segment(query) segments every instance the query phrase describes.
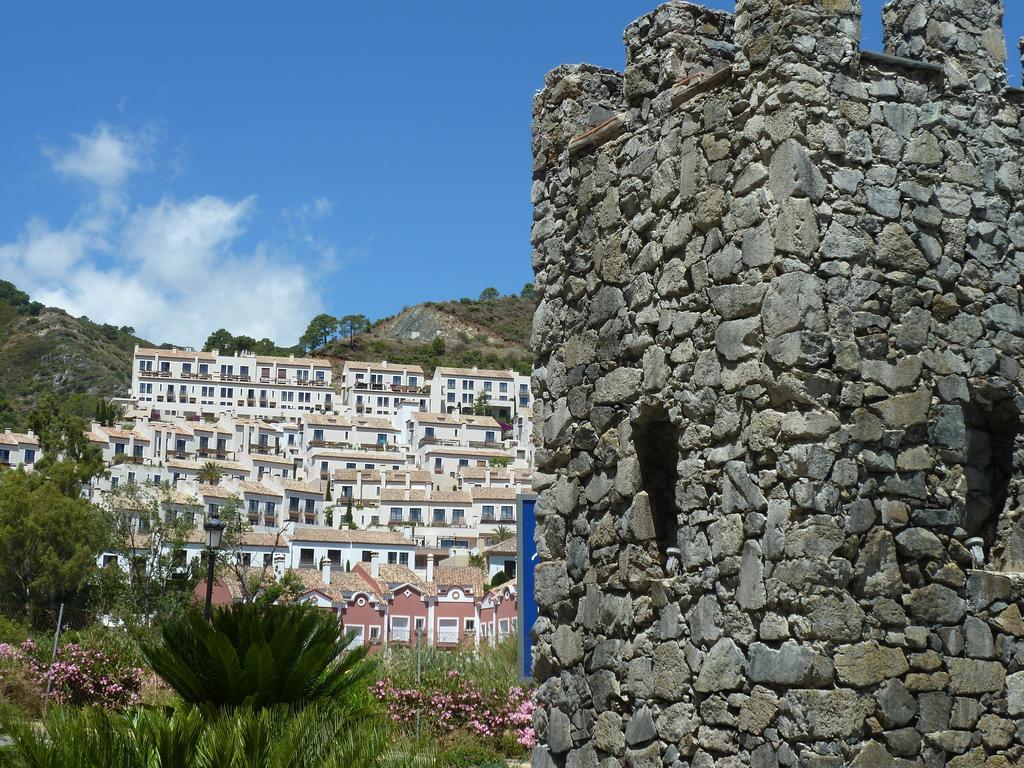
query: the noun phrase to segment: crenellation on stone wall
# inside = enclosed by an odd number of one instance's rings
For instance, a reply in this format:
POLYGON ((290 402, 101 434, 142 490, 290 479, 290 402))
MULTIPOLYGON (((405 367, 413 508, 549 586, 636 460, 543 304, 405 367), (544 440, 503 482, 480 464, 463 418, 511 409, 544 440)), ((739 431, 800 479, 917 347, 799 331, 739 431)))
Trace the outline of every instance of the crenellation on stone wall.
POLYGON ((735 16, 736 41, 747 63, 754 69, 774 70, 782 64, 813 59, 818 66, 834 69, 855 68, 860 48, 862 8, 859 0, 737 0, 735 16))
POLYGON ((1014 93, 975 85, 998 82, 998 68, 974 70, 967 88, 930 68, 884 57, 854 56, 859 4, 845 0, 739 2, 732 74, 673 103, 675 68, 696 38, 673 35, 672 24, 698 18, 692 6, 673 3, 634 26, 636 79, 651 83, 631 99, 620 75, 591 68, 558 69, 534 104, 534 263, 541 300, 534 325, 539 553, 535 673, 540 682, 536 767, 931 766, 1009 766, 1024 763, 1024 579, 1024 446, 1020 426, 1024 405, 1024 317, 1019 299, 1024 269, 1024 203, 1020 199, 1024 106, 1014 93), (574 153, 568 144, 609 113, 624 115, 621 129, 574 153), (975 561, 976 536, 981 538, 983 570, 975 561))
POLYGON ((1004 11, 1003 0, 889 0, 883 10, 883 40, 886 53, 943 64, 950 88, 970 87, 981 92, 1002 90, 1006 85, 1006 67, 1007 47, 1002 25, 1004 11))
POLYGON ((646 97, 652 97, 683 78, 702 72, 712 72, 732 63, 735 59, 736 47, 733 40, 732 15, 726 12, 708 9, 701 5, 677 0, 662 6, 628 26, 624 35, 626 50, 625 91, 627 98, 634 101, 646 97))

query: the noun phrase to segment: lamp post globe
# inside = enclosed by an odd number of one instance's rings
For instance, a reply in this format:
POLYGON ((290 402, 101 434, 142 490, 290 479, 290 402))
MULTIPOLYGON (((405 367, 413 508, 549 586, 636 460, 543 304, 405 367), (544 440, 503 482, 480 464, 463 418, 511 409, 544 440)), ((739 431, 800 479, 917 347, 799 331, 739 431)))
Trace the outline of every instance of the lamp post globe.
POLYGON ((215 568, 216 552, 220 548, 226 524, 217 517, 212 515, 204 524, 207 552, 207 579, 204 615, 206 620, 210 621, 212 610, 212 596, 215 568))

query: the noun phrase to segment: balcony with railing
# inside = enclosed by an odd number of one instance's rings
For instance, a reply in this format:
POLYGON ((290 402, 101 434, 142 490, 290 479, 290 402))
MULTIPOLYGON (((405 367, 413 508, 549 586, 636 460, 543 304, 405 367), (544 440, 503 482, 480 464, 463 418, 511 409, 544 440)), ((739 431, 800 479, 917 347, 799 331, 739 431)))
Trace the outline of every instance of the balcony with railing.
POLYGON ((200 458, 224 460, 233 460, 235 453, 224 448, 205 446, 200 446, 196 452, 200 458))
POLYGON ((397 628, 393 627, 391 630, 390 641, 395 642, 408 643, 411 638, 411 630, 407 628, 397 628))

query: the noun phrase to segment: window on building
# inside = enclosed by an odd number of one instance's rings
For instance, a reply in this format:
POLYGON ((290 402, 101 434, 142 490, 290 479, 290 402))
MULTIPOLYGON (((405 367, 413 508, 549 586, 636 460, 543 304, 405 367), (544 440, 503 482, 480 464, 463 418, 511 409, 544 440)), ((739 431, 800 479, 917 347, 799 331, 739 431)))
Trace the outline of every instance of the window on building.
POLYGON ((501 508, 501 519, 506 521, 514 519, 514 506, 508 505, 503 505, 501 508))
POLYGON ((365 563, 372 563, 374 552, 367 550, 363 550, 362 552, 361 561, 365 563))
POLYGON ((444 524, 446 520, 445 510, 443 508, 433 509, 433 522, 436 524, 444 524))
POLYGON ((388 564, 395 565, 398 561, 397 552, 389 552, 387 558, 388 556, 388 564))
POLYGON ((410 508, 410 522, 422 522, 422 508, 410 508))
MULTIPOLYGON (((26 465, 30 465, 34 463, 36 454, 35 450, 31 449, 26 449, 24 453, 24 462, 26 465)), ((0 459, 7 460, 1 457, 0 459)))
POLYGON ((299 562, 300 568, 310 568, 314 567, 314 550, 311 548, 300 548, 300 558, 299 562))
POLYGON ((490 381, 484 381, 483 383, 483 387, 484 391, 489 392, 493 391, 492 390, 492 382, 490 381))
POLYGON ((493 520, 495 516, 495 507, 492 505, 483 505, 482 510, 482 519, 486 521, 489 520, 493 520))
POLYGON ((409 562, 409 554, 405 552, 399 554, 398 559, 400 565, 408 566, 409 562))

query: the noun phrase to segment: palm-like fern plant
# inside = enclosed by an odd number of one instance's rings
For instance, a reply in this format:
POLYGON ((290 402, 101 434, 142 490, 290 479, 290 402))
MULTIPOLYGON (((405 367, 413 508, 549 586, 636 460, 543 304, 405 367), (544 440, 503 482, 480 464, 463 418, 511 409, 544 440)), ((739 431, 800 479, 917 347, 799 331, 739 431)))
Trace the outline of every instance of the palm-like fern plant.
POLYGON ((215 612, 209 625, 195 612, 163 626, 160 643, 143 645, 143 652, 151 667, 188 703, 194 704, 211 713, 224 708, 244 707, 258 709, 284 704, 296 709, 321 700, 365 707, 369 701, 367 685, 374 668, 363 647, 346 651, 351 639, 341 636, 335 615, 310 606, 273 606, 265 608, 251 604, 240 604, 215 612))

